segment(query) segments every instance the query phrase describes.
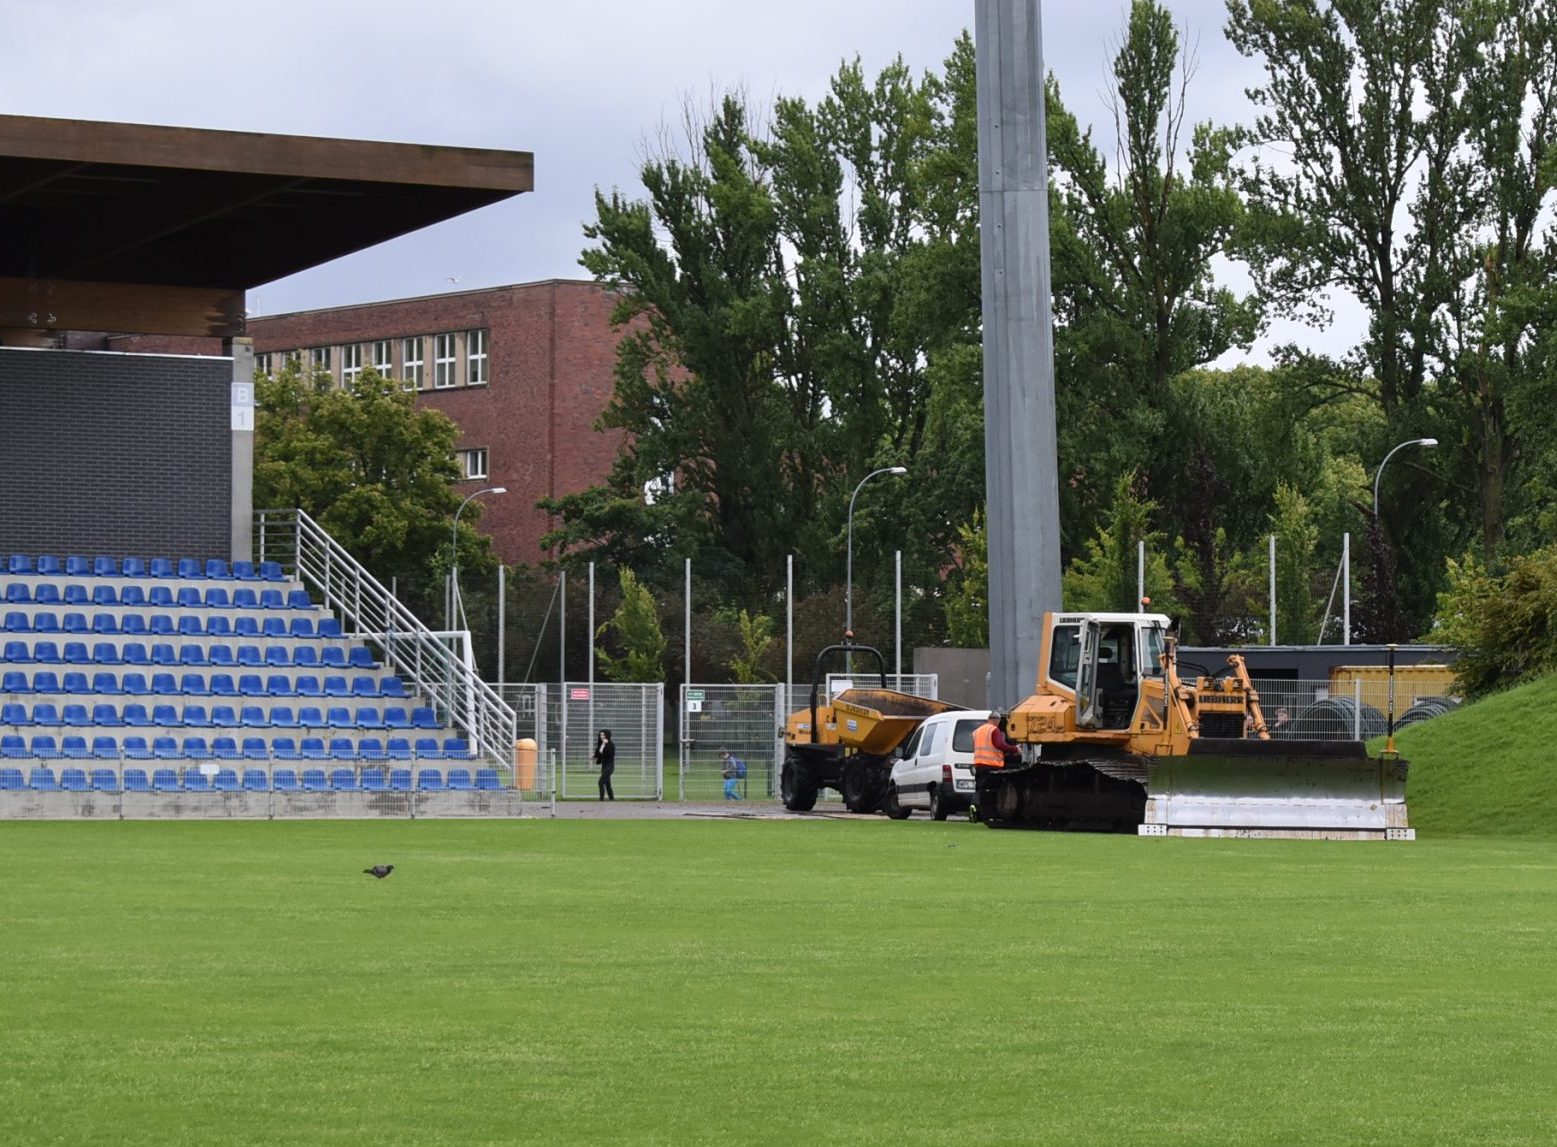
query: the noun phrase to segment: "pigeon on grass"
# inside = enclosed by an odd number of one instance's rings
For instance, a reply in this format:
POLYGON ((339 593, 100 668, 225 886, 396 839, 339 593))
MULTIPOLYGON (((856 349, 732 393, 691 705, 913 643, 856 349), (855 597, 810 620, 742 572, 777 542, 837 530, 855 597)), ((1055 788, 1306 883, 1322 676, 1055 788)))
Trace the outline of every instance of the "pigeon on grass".
POLYGON ((378 879, 382 879, 388 876, 393 871, 395 866, 392 864, 387 865, 376 865, 363 870, 364 874, 370 875, 378 879))

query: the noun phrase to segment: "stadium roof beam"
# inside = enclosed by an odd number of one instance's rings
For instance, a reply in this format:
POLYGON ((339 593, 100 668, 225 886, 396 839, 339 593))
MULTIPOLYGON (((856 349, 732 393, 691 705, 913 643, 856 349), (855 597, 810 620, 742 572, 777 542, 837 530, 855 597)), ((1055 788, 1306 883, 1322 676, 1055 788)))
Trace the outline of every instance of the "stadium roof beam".
POLYGON ((365 141, 0 115, 0 342, 8 331, 37 335, 67 330, 230 337, 243 335, 245 290, 533 189, 533 157, 529 152, 365 141))

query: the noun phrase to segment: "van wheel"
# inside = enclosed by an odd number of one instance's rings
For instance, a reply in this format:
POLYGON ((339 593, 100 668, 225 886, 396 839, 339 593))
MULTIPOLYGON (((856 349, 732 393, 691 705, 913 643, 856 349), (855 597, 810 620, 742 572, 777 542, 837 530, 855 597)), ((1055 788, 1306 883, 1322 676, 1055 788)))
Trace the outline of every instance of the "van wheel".
POLYGON ((950 811, 946 802, 942 797, 939 789, 932 789, 930 793, 930 814, 933 821, 945 821, 948 817, 950 811))
POLYGON ((808 811, 815 807, 817 796, 817 787, 811 776, 811 770, 802 759, 792 756, 785 759, 781 774, 781 797, 784 807, 791 811, 808 811))
POLYGON ((913 809, 902 806, 899 800, 898 790, 896 784, 889 784, 885 801, 885 810, 889 818, 896 820, 904 820, 909 818, 912 814, 913 809))

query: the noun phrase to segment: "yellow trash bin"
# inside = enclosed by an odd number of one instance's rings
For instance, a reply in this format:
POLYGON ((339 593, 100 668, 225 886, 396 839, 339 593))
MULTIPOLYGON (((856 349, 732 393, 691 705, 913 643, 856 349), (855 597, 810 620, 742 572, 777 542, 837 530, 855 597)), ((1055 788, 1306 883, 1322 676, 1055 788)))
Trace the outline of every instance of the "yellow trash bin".
POLYGON ((515 743, 515 779, 517 788, 524 791, 534 790, 538 756, 537 742, 531 738, 522 738, 515 743))

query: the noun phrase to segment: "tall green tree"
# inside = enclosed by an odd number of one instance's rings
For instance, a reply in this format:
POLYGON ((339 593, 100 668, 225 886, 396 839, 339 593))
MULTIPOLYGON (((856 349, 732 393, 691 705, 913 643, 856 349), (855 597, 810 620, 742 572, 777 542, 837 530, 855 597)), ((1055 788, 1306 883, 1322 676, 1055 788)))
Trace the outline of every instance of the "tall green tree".
POLYGON ((649 587, 639 582, 632 570, 624 568, 619 571, 621 601, 613 616, 601 625, 595 637, 609 639, 607 645, 597 648, 596 656, 604 676, 612 680, 626 682, 652 682, 664 680, 667 643, 660 623, 657 605, 649 587))

